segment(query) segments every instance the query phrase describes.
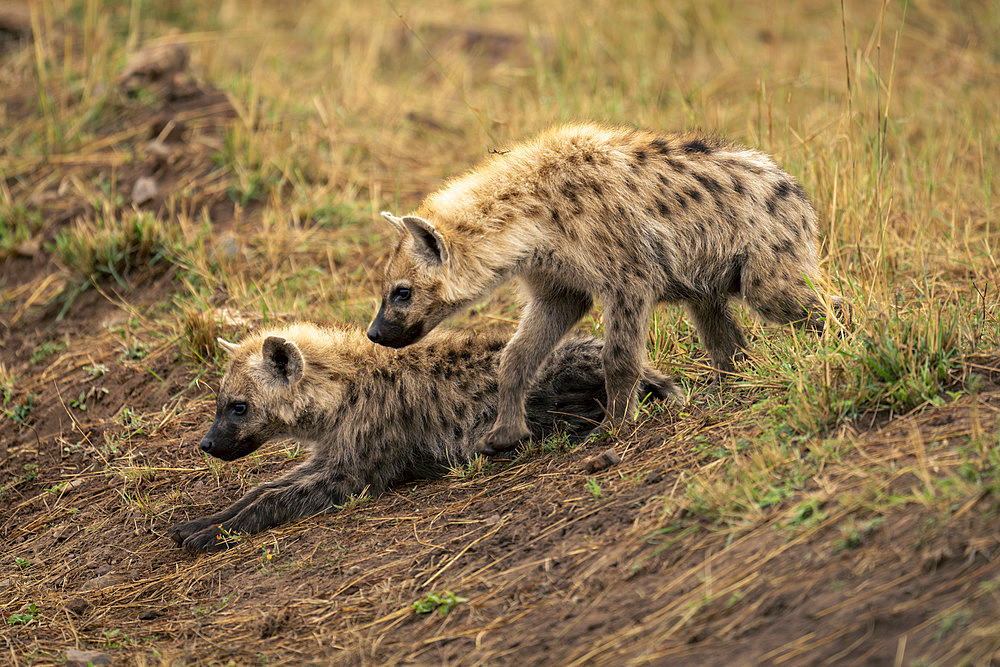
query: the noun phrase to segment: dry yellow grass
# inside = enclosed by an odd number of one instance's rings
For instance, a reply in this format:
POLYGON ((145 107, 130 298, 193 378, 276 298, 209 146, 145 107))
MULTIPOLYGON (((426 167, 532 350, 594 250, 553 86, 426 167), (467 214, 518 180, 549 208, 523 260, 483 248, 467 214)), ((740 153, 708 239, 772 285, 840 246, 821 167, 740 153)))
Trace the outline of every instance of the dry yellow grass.
MULTIPOLYGON (((988 662, 1000 647, 997 623, 1000 364, 997 170, 1000 8, 996 2, 557 2, 126 2, 39 0, 0 20, 0 105, 0 485, 0 653, 13 662, 58 663, 72 647, 102 650, 127 663, 476 662, 776 662, 988 662), (649 405, 647 421, 613 440, 623 464, 588 478, 579 469, 588 452, 544 442, 511 464, 469 466, 436 483, 409 486, 336 514, 280 528, 224 554, 192 560, 177 553, 162 534, 170 523, 231 499, 300 454, 282 443, 231 466, 203 460, 193 450, 208 420, 218 365, 210 341, 276 317, 367 321, 375 311, 378 264, 392 238, 376 212, 406 209, 492 150, 571 119, 714 132, 768 152, 801 181, 820 214, 825 270, 856 307, 853 331, 819 338, 751 324, 754 358, 726 388, 710 389, 703 351, 678 308, 661 308, 650 331, 650 354, 660 367, 680 374, 694 404, 681 411, 649 405), (148 43, 187 45, 192 80, 122 94, 115 80, 131 54, 148 43), (446 588, 465 598, 449 616, 414 616, 411 603, 446 588), (158 177, 161 197, 137 215, 129 202, 137 178, 158 177), (160 158, 147 142, 168 134, 183 125, 160 158)), ((518 318, 513 291, 505 288, 455 326, 506 326, 518 318)), ((586 325, 600 331, 599 310, 586 325)))

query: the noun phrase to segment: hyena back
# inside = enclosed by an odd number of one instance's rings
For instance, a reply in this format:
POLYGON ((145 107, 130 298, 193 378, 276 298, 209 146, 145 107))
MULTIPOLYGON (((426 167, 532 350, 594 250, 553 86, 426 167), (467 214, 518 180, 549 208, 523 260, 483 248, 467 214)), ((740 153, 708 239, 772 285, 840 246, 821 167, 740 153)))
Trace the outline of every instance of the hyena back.
MULTIPOLYGON (((635 417, 637 380, 646 354, 644 342, 651 311, 657 302, 683 302, 717 370, 727 372, 746 341, 728 306, 731 298, 740 297, 765 319, 779 324, 795 322, 814 330, 823 329, 826 309, 814 286, 821 284, 816 245, 817 217, 801 186, 764 154, 707 137, 685 134, 661 134, 588 125, 571 125, 555 129, 497 156, 428 197, 413 216, 382 215, 399 230, 399 240, 386 266, 381 307, 368 332, 371 340, 397 348, 413 343, 450 314, 484 296, 509 277, 518 277, 527 300, 518 330, 503 354, 500 370, 500 403, 497 423, 479 445, 485 453, 508 448, 525 435, 523 396, 536 369, 566 332, 591 308, 593 297, 602 297, 607 340, 604 350, 607 406, 614 424, 635 417)), ((830 300, 838 311, 843 303, 834 296, 830 300)))
MULTIPOLYGON (((359 329, 298 324, 252 335, 237 345, 220 341, 231 354, 218 394, 215 420, 200 445, 205 452, 229 461, 249 454, 267 441, 279 438, 296 438, 313 450, 306 462, 275 480, 255 487, 236 503, 219 513, 171 527, 168 532, 176 543, 192 553, 226 548, 233 533, 255 533, 280 523, 332 510, 353 494, 378 494, 396 482, 434 476, 475 456, 475 444, 496 418, 498 361, 506 339, 497 334, 472 335, 440 331, 422 345, 396 352, 372 344, 359 329)), ((589 429, 602 418, 601 400, 605 387, 601 358, 602 340, 573 336, 558 347, 532 383, 527 400, 527 427, 539 439, 561 427, 569 434, 589 429)), ((642 390, 657 397, 668 397, 674 390, 670 380, 648 365, 643 370, 642 390)))

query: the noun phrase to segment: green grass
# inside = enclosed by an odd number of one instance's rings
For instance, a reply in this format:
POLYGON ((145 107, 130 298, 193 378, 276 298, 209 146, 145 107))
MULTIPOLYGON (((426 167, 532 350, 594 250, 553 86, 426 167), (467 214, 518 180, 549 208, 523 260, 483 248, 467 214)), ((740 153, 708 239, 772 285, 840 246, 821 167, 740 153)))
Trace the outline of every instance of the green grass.
POLYGON ((468 601, 468 599, 457 595, 451 591, 446 590, 429 594, 424 598, 413 603, 412 608, 413 612, 417 614, 427 614, 436 611, 442 616, 446 616, 460 604, 468 601))

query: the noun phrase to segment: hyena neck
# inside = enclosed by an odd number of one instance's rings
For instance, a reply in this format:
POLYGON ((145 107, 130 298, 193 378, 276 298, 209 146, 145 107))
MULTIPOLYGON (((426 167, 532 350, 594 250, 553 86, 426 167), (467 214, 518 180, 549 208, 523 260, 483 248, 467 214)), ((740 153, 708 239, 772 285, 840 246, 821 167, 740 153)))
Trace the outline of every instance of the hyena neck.
POLYGON ((343 400, 314 399, 300 408, 294 420, 286 426, 277 437, 282 438, 293 438, 305 443, 317 444, 334 438, 347 408, 343 400))
POLYGON ((541 248, 547 248, 548 244, 544 239, 536 238, 534 234, 520 231, 511 223, 512 233, 486 233, 455 244, 452 259, 442 282, 445 292, 441 296, 449 302, 469 305, 491 294, 499 286, 531 265, 541 248))

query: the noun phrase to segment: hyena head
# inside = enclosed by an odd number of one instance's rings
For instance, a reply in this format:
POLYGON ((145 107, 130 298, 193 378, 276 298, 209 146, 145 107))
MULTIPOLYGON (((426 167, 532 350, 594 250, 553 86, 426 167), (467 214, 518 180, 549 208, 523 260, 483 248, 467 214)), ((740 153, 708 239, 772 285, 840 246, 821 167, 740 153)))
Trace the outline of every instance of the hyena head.
POLYGON ((440 232, 429 222, 417 216, 396 217, 384 211, 381 215, 397 229, 400 238, 386 266, 383 282, 382 303, 367 333, 369 339, 378 344, 394 348, 401 348, 418 341, 462 304, 450 303, 442 297, 444 269, 449 260, 448 246, 440 232))
POLYGON ((215 420, 199 445, 202 450, 220 459, 231 461, 249 454, 266 442, 285 433, 294 418, 295 388, 303 376, 305 363, 302 352, 295 342, 278 336, 269 336, 261 343, 258 337, 239 345, 218 339, 223 348, 230 352, 231 358, 218 394, 215 420))

